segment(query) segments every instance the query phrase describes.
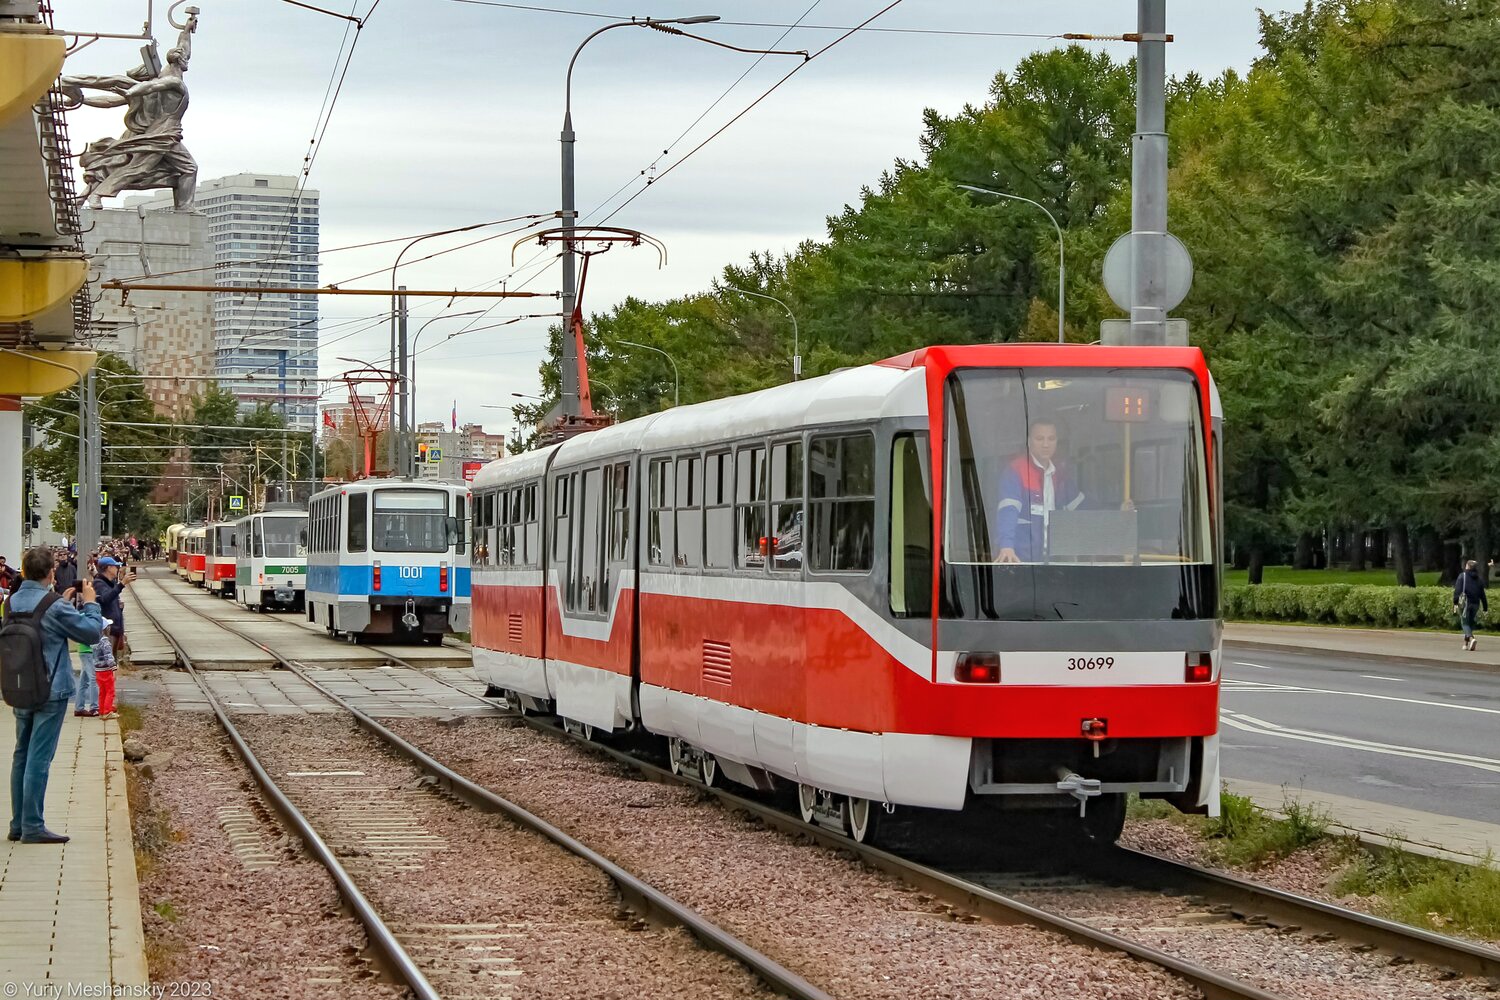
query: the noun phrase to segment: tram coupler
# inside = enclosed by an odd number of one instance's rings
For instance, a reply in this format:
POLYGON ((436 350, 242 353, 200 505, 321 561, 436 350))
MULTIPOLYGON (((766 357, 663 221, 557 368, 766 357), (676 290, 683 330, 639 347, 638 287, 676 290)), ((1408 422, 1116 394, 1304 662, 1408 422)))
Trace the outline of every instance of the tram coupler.
POLYGON ((420 622, 415 612, 415 601, 408 597, 405 607, 405 612, 401 619, 401 623, 409 629, 414 629, 419 626, 420 622))
POLYGON ((1088 800, 1102 794, 1102 784, 1101 779, 1085 778, 1063 766, 1059 766, 1055 771, 1059 779, 1056 785, 1058 791, 1067 793, 1079 801, 1079 818, 1085 817, 1088 800))

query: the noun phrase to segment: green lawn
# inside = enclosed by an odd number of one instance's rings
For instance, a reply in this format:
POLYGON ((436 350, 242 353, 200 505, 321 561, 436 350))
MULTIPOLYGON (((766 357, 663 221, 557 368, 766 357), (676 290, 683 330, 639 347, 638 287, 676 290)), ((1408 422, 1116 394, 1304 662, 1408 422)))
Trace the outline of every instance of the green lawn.
MULTIPOLYGON (((1266 566, 1263 575, 1263 583, 1305 584, 1354 584, 1393 586, 1397 583, 1394 569, 1357 571, 1334 569, 1297 570, 1287 566, 1266 566)), ((1227 585, 1243 585, 1247 583, 1247 571, 1226 569, 1224 576, 1227 585)), ((1417 585, 1422 586, 1437 585, 1439 573, 1435 572, 1417 573, 1417 585)))

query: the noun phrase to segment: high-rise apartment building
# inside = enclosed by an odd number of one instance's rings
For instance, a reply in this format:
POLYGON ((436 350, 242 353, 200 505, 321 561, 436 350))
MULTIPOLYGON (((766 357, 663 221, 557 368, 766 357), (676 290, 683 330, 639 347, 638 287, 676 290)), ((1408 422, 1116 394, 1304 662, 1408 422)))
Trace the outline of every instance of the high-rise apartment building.
MULTIPOLYGON (((299 195, 297 177, 244 173, 200 182, 195 209, 207 218, 215 265, 213 284, 228 288, 285 287, 314 288, 318 285, 319 193, 305 188, 299 195)), ((246 412, 263 402, 284 415, 290 427, 314 432, 318 394, 318 303, 316 294, 228 292, 213 295, 215 371, 220 387, 235 393, 246 412)), ((171 210, 171 197, 153 199, 150 210, 171 210)))

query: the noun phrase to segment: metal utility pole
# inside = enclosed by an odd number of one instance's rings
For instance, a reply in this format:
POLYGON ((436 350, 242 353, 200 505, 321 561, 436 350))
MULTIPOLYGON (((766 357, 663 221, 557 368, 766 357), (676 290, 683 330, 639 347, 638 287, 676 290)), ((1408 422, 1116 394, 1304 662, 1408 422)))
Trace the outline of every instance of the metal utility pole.
POLYGON ((99 545, 100 525, 100 485, 98 476, 100 447, 102 443, 102 427, 98 418, 96 370, 91 368, 80 386, 79 422, 79 495, 75 518, 75 545, 81 564, 86 566, 87 556, 99 545))
MULTIPOLYGON (((398 409, 393 393, 389 407, 388 430, 388 468, 393 476, 398 474, 397 460, 398 450, 396 429, 398 416, 398 409)), ((397 308, 394 290, 391 297, 391 325, 388 370, 396 371, 397 308)))
POLYGON ((415 446, 411 432, 409 382, 409 367, 406 286, 399 286, 397 310, 398 340, 398 366, 396 370, 401 374, 397 388, 399 404, 399 475, 409 479, 414 473, 412 452, 415 446))
POLYGON ((1168 144, 1165 123, 1166 0, 1138 0, 1137 122, 1132 144, 1132 285, 1129 343, 1136 345, 1163 345, 1166 341, 1166 260, 1168 144))

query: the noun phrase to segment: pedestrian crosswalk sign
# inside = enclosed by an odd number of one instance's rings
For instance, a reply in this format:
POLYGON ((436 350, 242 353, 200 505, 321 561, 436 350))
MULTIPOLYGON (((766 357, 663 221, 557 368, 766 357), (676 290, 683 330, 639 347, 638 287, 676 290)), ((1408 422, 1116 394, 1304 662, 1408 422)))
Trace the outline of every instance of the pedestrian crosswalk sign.
POLYGON ((75 500, 79 499, 80 495, 80 484, 74 481, 71 485, 71 498, 75 500))
POLYGON ((101 490, 100 495, 100 504, 102 508, 108 505, 108 491, 101 490))
POLYGON ((244 509, 244 497, 241 495, 232 495, 228 497, 230 510, 239 511, 244 509))
POLYGON ((428 463, 437 463, 441 461, 442 453, 441 448, 435 447, 429 447, 426 453, 428 463))

